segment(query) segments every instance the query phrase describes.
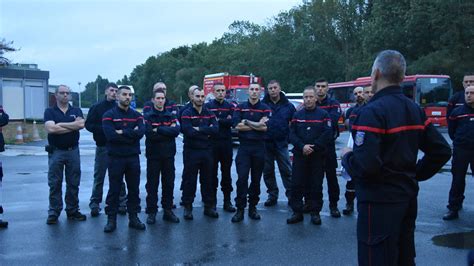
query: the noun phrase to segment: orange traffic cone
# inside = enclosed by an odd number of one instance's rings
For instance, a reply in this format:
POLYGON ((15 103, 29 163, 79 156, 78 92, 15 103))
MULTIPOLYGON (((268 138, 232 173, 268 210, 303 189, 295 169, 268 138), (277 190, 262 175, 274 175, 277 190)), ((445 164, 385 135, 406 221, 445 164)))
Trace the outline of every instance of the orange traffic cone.
POLYGON ((18 125, 17 130, 15 141, 15 144, 24 144, 23 134, 21 125, 18 125))

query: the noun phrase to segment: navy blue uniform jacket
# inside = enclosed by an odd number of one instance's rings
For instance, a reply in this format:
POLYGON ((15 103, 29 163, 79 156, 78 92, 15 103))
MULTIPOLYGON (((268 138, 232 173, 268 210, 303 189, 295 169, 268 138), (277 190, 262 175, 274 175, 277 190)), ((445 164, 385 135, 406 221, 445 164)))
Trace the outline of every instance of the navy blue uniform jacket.
POLYGON ((452 111, 451 115, 448 120, 448 132, 450 137, 453 141, 454 146, 470 150, 474 150, 474 108, 473 108, 466 104, 456 108, 452 111))
MULTIPOLYGON (((263 103, 259 100, 254 106, 248 101, 238 105, 234 112, 233 119, 233 125, 234 127, 244 119, 251 121, 258 122, 264 117, 271 117, 271 110, 269 106, 263 103)), ((265 136, 265 132, 261 131, 252 130, 248 131, 239 131, 238 135, 240 141, 244 140, 249 140, 253 141, 258 140, 264 140, 265 136)))
POLYGON ((143 136, 145 132, 145 126, 143 116, 138 112, 129 107, 126 111, 117 106, 116 106, 105 113, 102 120, 104 133, 106 137, 107 141, 106 147, 109 155, 121 157, 131 156, 140 154, 140 140, 143 136), (118 134, 115 130, 122 130, 124 134, 118 134))
POLYGON ((167 110, 159 111, 153 107, 153 109, 147 112, 144 117, 146 126, 146 157, 149 159, 156 159, 173 157, 176 153, 176 146, 175 139, 179 134, 180 130, 176 116, 167 110), (156 132, 152 131, 156 128, 156 132), (175 126, 171 125, 175 124, 175 126))
POLYGON ((328 143, 332 143, 332 135, 331 120, 327 112, 319 108, 315 108, 311 110, 303 109, 295 113, 291 121, 290 134, 290 141, 294 147, 293 152, 295 153, 304 154, 302 152, 304 145, 309 144, 314 145, 313 149, 315 153, 322 155, 326 152, 328 143))
POLYGON ((93 105, 90 109, 87 115, 87 120, 86 118, 85 125, 86 129, 92 133, 97 146, 106 146, 106 138, 102 126, 102 118, 105 112, 109 110, 117 105, 115 101, 107 101, 105 98, 104 100, 93 105))
MULTIPOLYGON (((177 115, 178 111, 178 109, 177 105, 174 101, 167 98, 165 100, 165 105, 164 105, 166 110, 175 115, 177 115)), ((152 101, 148 101, 146 102, 145 103, 142 112, 144 114, 154 109, 154 105, 152 101)))
POLYGON ((333 139, 336 139, 339 135, 339 129, 338 122, 341 116, 341 110, 339 102, 337 100, 329 98, 328 94, 325 99, 321 102, 316 102, 317 107, 318 107, 328 112, 331 119, 332 126, 333 130, 333 139))
POLYGON ((215 140, 230 140, 232 137, 231 133, 232 121, 233 112, 235 108, 233 105, 225 100, 221 104, 215 99, 205 104, 209 111, 213 112, 218 120, 219 130, 218 134, 210 137, 215 140))
POLYGON ((262 101, 262 102, 268 105, 272 112, 271 117, 269 117, 269 121, 267 123, 266 139, 274 142, 280 147, 284 147, 288 145, 289 131, 290 131, 289 126, 291 120, 296 110, 292 103, 290 103, 284 93, 280 92, 280 100, 276 104, 271 101, 270 97, 267 93, 262 101))
POLYGON ((206 149, 211 147, 211 144, 209 140, 210 136, 217 135, 219 130, 218 124, 215 115, 204 106, 203 106, 200 114, 194 107, 192 107, 184 110, 181 117, 181 128, 184 136, 184 140, 183 140, 185 148, 200 149, 206 149), (193 129, 198 126, 199 130, 193 129))
POLYGON ((360 202, 401 202, 411 200, 418 192, 418 182, 431 178, 449 159, 451 155, 451 148, 442 136, 426 118, 422 109, 411 100, 404 96, 399 86, 391 86, 377 92, 371 100, 364 107, 354 122, 352 134, 354 139, 354 146, 353 151, 346 154, 341 162, 349 174, 355 180, 357 197, 360 202), (424 156, 417 161, 418 150, 423 150, 424 156))

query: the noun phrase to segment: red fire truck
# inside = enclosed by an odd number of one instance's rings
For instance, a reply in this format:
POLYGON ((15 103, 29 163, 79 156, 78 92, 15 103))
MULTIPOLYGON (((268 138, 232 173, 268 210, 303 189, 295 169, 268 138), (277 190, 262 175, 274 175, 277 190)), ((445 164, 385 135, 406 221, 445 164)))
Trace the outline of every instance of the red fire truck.
MULTIPOLYGON (((249 75, 231 75, 226 72, 222 72, 224 73, 220 73, 205 75, 203 83, 204 92, 206 96, 206 101, 212 99, 213 85, 216 83, 222 83, 226 86, 227 90, 226 99, 233 102, 238 103, 245 102, 248 98, 247 92, 248 88, 251 83, 258 83, 262 85, 262 79, 261 77, 257 77, 251 74, 249 75)), ((261 95, 263 98, 263 93, 261 95)), ((262 90, 264 89, 262 86, 262 90)))
MULTIPOLYGON (((412 99, 424 109, 427 117, 431 119, 432 123, 437 126, 447 126, 446 115, 446 109, 449 97, 452 95, 452 87, 450 77, 446 75, 422 75, 418 74, 416 75, 405 76, 405 77, 401 85, 403 92, 408 98, 412 99)), ((329 94, 341 103, 341 108, 344 112, 354 103, 353 90, 354 88, 359 86, 364 87, 371 85, 371 77, 362 77, 355 80, 346 82, 334 83, 329 84, 329 94)))

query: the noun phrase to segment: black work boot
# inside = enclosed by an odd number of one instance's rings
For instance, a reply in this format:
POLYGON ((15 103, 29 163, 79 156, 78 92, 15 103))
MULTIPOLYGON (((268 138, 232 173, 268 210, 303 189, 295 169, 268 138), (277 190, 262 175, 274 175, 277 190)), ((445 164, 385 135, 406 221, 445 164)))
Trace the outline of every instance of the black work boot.
POLYGON ((7 228, 8 226, 8 222, 4 220, 0 219, 0 228, 7 228))
POLYGON ((248 215, 251 219, 256 220, 260 220, 261 218, 261 217, 258 213, 256 207, 257 206, 249 206, 248 215))
POLYGON ((184 212, 183 216, 185 220, 193 220, 193 216, 192 212, 193 208, 192 205, 185 205, 184 208, 184 212))
POLYGON ((319 213, 314 212, 312 213, 311 214, 311 222, 316 225, 321 225, 322 221, 321 223, 321 218, 319 214, 319 213))
POLYGON ((104 228, 104 232, 106 233, 110 233, 116 230, 116 215, 108 215, 107 223, 105 227, 104 228))
POLYGON ((155 224, 156 222, 156 213, 149 213, 146 221, 147 224, 155 224))
POLYGON ((353 201, 351 202, 347 202, 346 204, 346 208, 342 210, 343 215, 352 215, 352 214, 354 211, 354 203, 353 201))
POLYGON ((228 212, 232 213, 236 211, 236 209, 232 204, 230 197, 230 193, 225 195, 224 196, 224 200, 223 209, 227 212, 228 212))
POLYGON ((217 212, 214 207, 211 207, 205 206, 204 211, 204 215, 212 218, 218 218, 219 216, 217 212))
POLYGON ((137 215, 137 213, 129 213, 129 227, 132 228, 139 230, 145 230, 146 228, 145 224, 142 223, 139 219, 137 215))
POLYGON ((443 220, 451 220, 458 219, 459 217, 458 211, 449 210, 443 217, 443 220))
POLYGON ((265 200, 264 206, 267 207, 275 206, 278 203, 277 198, 271 196, 270 195, 266 201, 265 200))
POLYGON ((179 218, 175 215, 171 209, 164 209, 163 218, 163 220, 168 221, 174 223, 178 223, 180 222, 179 218))
POLYGON ((233 216, 231 221, 234 223, 236 223, 241 222, 244 218, 244 209, 238 208, 234 216, 233 216))
POLYGON ((341 217, 341 213, 340 213, 338 208, 337 205, 335 206, 330 206, 330 215, 335 218, 339 218, 341 217))
POLYGON ((298 212, 293 212, 292 216, 291 217, 287 219, 287 224, 295 224, 303 221, 304 219, 303 214, 298 212))

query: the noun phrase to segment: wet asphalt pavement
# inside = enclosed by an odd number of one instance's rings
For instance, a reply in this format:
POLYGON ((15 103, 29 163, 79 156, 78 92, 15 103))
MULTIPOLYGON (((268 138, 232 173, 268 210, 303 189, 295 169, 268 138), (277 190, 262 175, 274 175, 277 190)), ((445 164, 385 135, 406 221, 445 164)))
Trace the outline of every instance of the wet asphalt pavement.
MULTIPOLYGON (((312 225, 306 215, 304 223, 288 226, 285 221, 289 214, 280 179, 280 197, 278 206, 267 208, 262 205, 266 198, 265 187, 262 180, 262 196, 258 208, 263 220, 257 221, 249 220, 247 214, 242 224, 231 224, 231 214, 222 211, 222 192, 218 192, 218 220, 203 216, 199 191, 194 204, 194 221, 186 221, 182 219, 182 209, 179 205, 175 212, 182 221, 178 224, 165 223, 161 218, 161 208, 155 225, 147 225, 146 231, 138 231, 128 228, 127 216, 119 216, 117 230, 111 234, 102 233, 107 218, 103 213, 97 218, 90 218, 88 204, 93 182, 94 143, 90 134, 83 130, 81 134, 81 155, 82 177, 79 196, 81 211, 89 216, 85 222, 68 221, 64 212, 60 216, 58 225, 46 225, 48 201, 47 168, 47 156, 41 147, 45 141, 24 146, 8 146, 7 151, 0 156, 4 169, 3 199, 5 211, 4 218, 10 222, 8 229, 0 229, 0 265, 47 264, 51 265, 104 264, 250 264, 257 265, 282 264, 305 265, 357 265, 356 215, 337 219, 329 216, 326 183, 324 189, 325 204, 323 208, 321 226, 312 225)), ((449 162, 434 178, 420 184, 419 205, 416 234, 417 264, 422 265, 465 265, 468 248, 474 249, 473 239, 474 225, 474 178, 467 176, 465 199, 459 220, 447 222, 440 219, 445 212, 451 179, 449 162)), ((175 204, 179 204, 182 167, 182 144, 179 138, 176 160, 175 204)), ((146 161, 142 154, 140 194, 142 210, 145 206, 146 161)), ((339 204, 340 211, 344 206, 345 181, 340 177, 341 197, 339 204)), ((338 141, 338 148, 342 147, 348 133, 343 133, 338 141)), ((143 211, 138 215, 143 221, 147 218, 143 211)), ((233 165, 233 183, 235 188, 236 173, 233 165)), ((106 181, 105 194, 109 187, 106 181)))

